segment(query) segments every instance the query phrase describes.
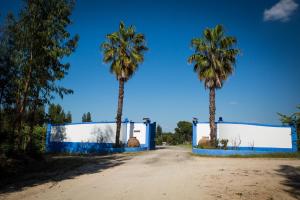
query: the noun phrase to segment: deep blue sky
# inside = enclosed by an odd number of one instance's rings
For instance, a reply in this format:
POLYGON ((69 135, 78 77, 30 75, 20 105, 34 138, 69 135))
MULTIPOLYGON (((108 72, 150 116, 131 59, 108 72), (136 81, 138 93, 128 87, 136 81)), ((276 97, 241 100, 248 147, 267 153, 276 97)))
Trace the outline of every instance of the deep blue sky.
MULTIPOLYGON (((187 61, 187 57, 193 52, 190 47, 190 42, 192 38, 200 36, 205 28, 221 24, 225 26, 227 34, 236 36, 238 40, 238 47, 242 50, 242 54, 238 58, 235 73, 229 79, 221 90, 217 90, 216 103, 217 108, 216 117, 222 116, 225 121, 259 122, 264 123, 279 124, 276 112, 289 113, 294 112, 296 105, 300 104, 300 86, 299 82, 300 68, 300 19, 299 8, 290 16, 289 20, 263 21, 264 9, 270 9, 279 0, 222 1, 218 0, 204 1, 126 1, 122 0, 114 1, 88 1, 78 0, 72 18, 74 23, 69 27, 72 34, 78 33, 80 37, 79 45, 75 53, 67 59, 71 64, 69 75, 60 83, 74 90, 74 94, 66 97, 62 100, 56 99, 55 102, 60 103, 66 111, 71 110, 74 122, 80 122, 83 112, 91 111, 93 121, 114 120, 117 106, 118 83, 113 75, 109 73, 109 66, 103 63, 99 45, 105 40, 105 35, 118 29, 119 20, 123 20, 128 25, 135 25, 137 32, 145 33, 149 50, 145 56, 145 60, 135 75, 125 86, 125 96, 123 117, 135 121, 141 121, 143 117, 148 117, 162 125, 164 130, 173 130, 179 120, 190 120, 195 116, 201 121, 208 121, 208 94, 187 61)), ((17 10, 21 1, 0 0, 0 11, 3 15, 9 10, 17 10)))

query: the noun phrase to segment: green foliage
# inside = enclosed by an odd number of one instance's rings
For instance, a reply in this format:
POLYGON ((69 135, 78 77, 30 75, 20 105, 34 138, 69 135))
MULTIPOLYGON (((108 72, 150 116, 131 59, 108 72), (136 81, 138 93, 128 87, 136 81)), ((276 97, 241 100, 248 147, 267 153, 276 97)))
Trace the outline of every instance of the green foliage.
POLYGON ((175 128, 175 134, 174 136, 177 143, 177 144, 190 143, 192 142, 192 124, 191 122, 183 121, 179 121, 177 124, 177 128, 175 128))
POLYGON ((174 145, 178 144, 178 143, 175 138, 174 135, 174 133, 166 132, 168 133, 163 133, 162 136, 162 141, 167 143, 169 145, 174 145))
POLYGON ((120 22, 118 31, 107 35, 106 40, 101 46, 103 53, 103 61, 106 63, 110 63, 110 69, 111 73, 115 74, 117 80, 122 79, 126 81, 133 76, 137 69, 139 64, 144 61, 144 52, 149 49, 146 46, 145 36, 143 34, 135 32, 135 27, 133 26, 126 27, 124 23, 120 22))
POLYGON ((221 149, 225 149, 226 151, 228 143, 229 142, 228 139, 221 139, 219 142, 221 146, 220 147, 221 149))
POLYGON ((26 150, 28 154, 34 156, 32 157, 37 157, 43 155, 41 154, 45 152, 46 130, 46 127, 44 126, 35 126, 32 132, 28 132, 29 136, 28 138, 30 139, 27 145, 26 150))
MULTIPOLYGON (((279 113, 277 113, 280 117, 281 122, 286 125, 294 126, 295 127, 297 132, 297 136, 298 142, 297 141, 298 147, 298 151, 300 151, 300 112, 296 112, 291 115, 286 115, 279 113)), ((300 105, 298 105, 297 108, 298 109, 300 110, 300 105)))
MULTIPOLYGON (((1 135, 0 146, 17 152, 33 152, 34 149, 41 149, 38 142, 42 137, 35 135, 43 133, 35 128, 42 126, 47 120, 44 110, 45 105, 49 104, 57 93, 62 99, 64 95, 72 93, 73 91, 56 84, 66 76, 70 67, 69 63, 66 63, 64 57, 69 56, 74 52, 77 45, 78 35, 72 37, 67 28, 71 23, 70 17, 74 4, 72 0, 53 0, 49 1, 35 0, 25 0, 23 6, 16 17, 11 14, 8 15, 4 25, 1 26, 0 37, 0 125, 0 133, 1 135)), ((59 116, 63 114, 59 112, 58 116, 52 116, 51 121, 60 123, 71 121, 71 115, 67 113, 67 117, 59 116)))
POLYGON ((86 122, 92 122, 91 113, 89 112, 87 112, 86 117, 86 122))
POLYGON ((72 116, 70 111, 68 111, 66 115, 65 122, 68 123, 72 123, 72 116))
POLYGON ((65 113, 61 106, 58 104, 50 104, 49 108, 48 109, 48 122, 52 124, 61 124, 68 123, 72 122, 72 118, 70 110, 66 115, 65 113))
POLYGON ((156 137, 156 144, 159 145, 165 142, 169 145, 187 144, 191 144, 192 138, 192 123, 185 121, 180 121, 177 123, 177 127, 175 129, 175 133, 167 132, 166 133, 162 131, 162 129, 160 125, 157 126, 156 137))
POLYGON ((205 88, 221 88, 225 80, 233 73, 236 60, 239 50, 234 47, 236 43, 236 38, 229 36, 224 36, 224 29, 222 25, 218 25, 214 28, 210 29, 208 28, 204 30, 202 38, 196 38, 192 39, 191 46, 195 49, 195 53, 188 58, 188 63, 194 63, 194 70, 198 75, 199 79, 204 82, 205 88))
POLYGON ((92 122, 91 113, 89 112, 85 113, 84 113, 82 117, 82 122, 92 122))
POLYGON ((162 133, 163 135, 162 128, 158 123, 156 130, 156 138, 155 139, 156 145, 162 145, 163 140, 162 133))
POLYGON ((84 113, 82 117, 82 122, 86 122, 87 118, 86 120, 87 116, 86 118, 86 113, 84 113))

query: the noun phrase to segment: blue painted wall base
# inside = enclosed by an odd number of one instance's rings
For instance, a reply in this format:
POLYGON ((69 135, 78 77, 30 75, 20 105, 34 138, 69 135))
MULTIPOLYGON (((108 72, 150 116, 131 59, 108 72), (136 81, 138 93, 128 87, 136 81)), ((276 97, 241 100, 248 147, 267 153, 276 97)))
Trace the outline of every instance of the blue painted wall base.
POLYGON ((206 149, 194 148, 193 146, 192 152, 195 154, 203 155, 220 156, 240 155, 248 155, 261 154, 280 153, 290 153, 294 152, 293 149, 285 148, 266 148, 250 150, 248 149, 232 150, 214 149, 206 149))
POLYGON ((112 143, 90 143, 70 142, 50 142, 48 148, 48 152, 55 153, 106 153, 116 153, 129 152, 133 152, 146 151, 147 149, 146 145, 141 145, 141 147, 128 147, 114 148, 112 143))

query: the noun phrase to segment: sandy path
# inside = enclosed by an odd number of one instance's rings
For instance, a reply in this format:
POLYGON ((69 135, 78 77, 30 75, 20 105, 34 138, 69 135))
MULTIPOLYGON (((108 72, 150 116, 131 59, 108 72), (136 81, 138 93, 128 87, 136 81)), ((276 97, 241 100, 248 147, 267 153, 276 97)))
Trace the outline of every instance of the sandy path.
POLYGON ((21 191, 2 194, 0 199, 43 199, 47 200, 64 199, 68 200, 91 199, 103 199, 107 200, 112 199, 125 199, 136 200, 147 199, 151 200, 158 199, 235 199, 300 199, 300 160, 281 159, 217 158, 210 158, 191 156, 188 149, 173 147, 138 154, 127 160, 123 164, 100 171, 96 173, 77 176, 72 179, 68 179, 58 182, 52 182, 26 188, 21 191))

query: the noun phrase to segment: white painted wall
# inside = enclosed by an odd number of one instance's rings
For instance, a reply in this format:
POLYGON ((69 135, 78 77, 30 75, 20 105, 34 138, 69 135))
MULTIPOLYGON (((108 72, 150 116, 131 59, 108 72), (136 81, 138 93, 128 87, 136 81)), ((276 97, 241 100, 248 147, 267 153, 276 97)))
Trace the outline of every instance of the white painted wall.
MULTIPOLYGON (((115 123, 88 123, 86 124, 72 124, 68 125, 52 126, 51 129, 50 141, 61 142, 87 142, 110 143, 115 143, 115 139, 116 125, 115 123)), ((120 137, 121 143, 126 143, 131 135, 135 136, 139 140, 142 145, 146 143, 145 137, 146 133, 146 125, 142 123, 122 123, 121 128, 120 137)))
POLYGON ((197 132, 196 139, 196 144, 197 146, 199 141, 202 137, 206 137, 211 138, 209 137, 210 133, 210 127, 208 123, 198 123, 196 127, 197 132))
MULTIPOLYGON (((241 143, 239 147, 259 147, 282 148, 292 148, 291 129, 290 127, 276 127, 255 125, 239 124, 221 123, 217 123, 217 139, 229 139, 228 146, 234 146, 234 141, 238 142, 240 139, 241 143)), ((197 123, 197 144, 200 139, 204 136, 209 137, 210 129, 208 123, 197 123)))
POLYGON ((143 123, 131 123, 130 133, 130 137, 135 137, 139 140, 140 144, 146 144, 146 125, 143 123))
POLYGON ((248 147, 253 145, 255 147, 263 147, 292 148, 291 129, 290 127, 274 127, 254 125, 238 124, 223 124, 221 123, 217 125, 219 132, 219 139, 225 138, 229 140, 228 146, 233 146, 234 140, 238 141, 240 137, 241 142, 240 147, 248 147))

